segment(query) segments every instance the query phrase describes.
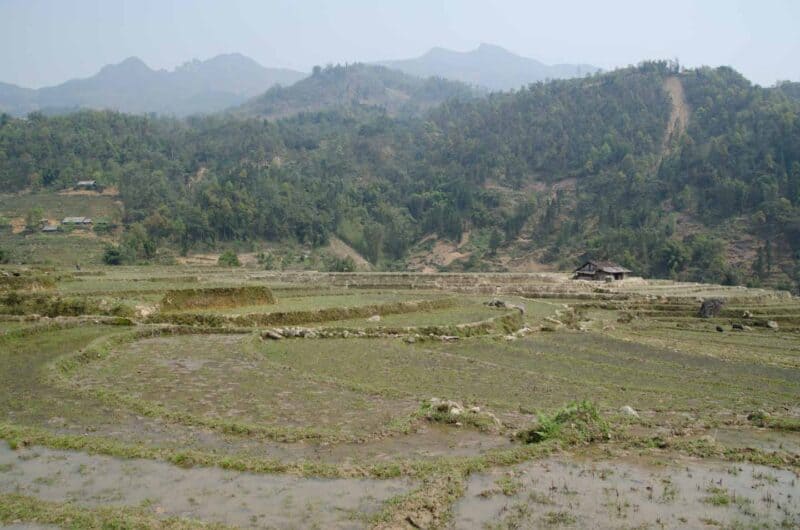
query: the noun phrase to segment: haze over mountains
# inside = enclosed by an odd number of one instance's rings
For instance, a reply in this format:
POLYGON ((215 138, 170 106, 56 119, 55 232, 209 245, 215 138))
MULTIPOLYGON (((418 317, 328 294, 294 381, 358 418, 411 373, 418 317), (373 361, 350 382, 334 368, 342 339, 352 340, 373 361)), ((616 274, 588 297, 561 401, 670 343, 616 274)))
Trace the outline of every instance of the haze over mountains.
POLYGON ((59 85, 36 90, 0 83, 0 110, 18 116, 37 110, 49 113, 63 113, 81 108, 112 109, 130 113, 155 113, 179 116, 215 112, 237 105, 277 84, 292 84, 308 74, 288 69, 265 68, 253 60, 240 54, 225 54, 203 61, 190 61, 172 71, 150 69, 140 58, 132 57, 117 64, 104 66, 96 75, 88 78, 71 80, 59 85))
POLYGON ((213 113, 248 103, 236 112, 241 115, 256 115, 273 118, 290 115, 301 110, 311 110, 354 103, 386 107, 390 113, 409 111, 413 113, 453 96, 484 90, 507 90, 547 79, 579 77, 599 70, 591 65, 546 65, 538 61, 516 55, 498 46, 483 44, 472 52, 458 52, 436 47, 419 58, 376 63, 398 72, 375 66, 348 67, 343 70, 325 70, 329 74, 338 72, 339 77, 331 75, 313 78, 306 73, 288 69, 268 68, 241 54, 225 54, 203 61, 193 60, 171 71, 152 69, 140 59, 132 57, 117 64, 105 66, 94 76, 36 90, 0 82, 0 111, 16 116, 23 116, 34 111, 61 114, 83 108, 116 110, 129 113, 153 113, 176 116, 213 113), (430 76, 469 84, 470 88, 438 79, 422 81, 430 76), (304 84, 290 90, 273 88, 290 86, 302 79, 304 84))
POLYGON ((579 77, 599 71, 597 67, 585 64, 567 64, 547 65, 534 59, 519 56, 499 46, 484 43, 474 50, 466 52, 459 52, 437 47, 432 49, 420 57, 406 60, 386 61, 378 63, 419 77, 438 76, 488 88, 497 91, 517 89, 530 83, 550 79, 563 79, 579 77))

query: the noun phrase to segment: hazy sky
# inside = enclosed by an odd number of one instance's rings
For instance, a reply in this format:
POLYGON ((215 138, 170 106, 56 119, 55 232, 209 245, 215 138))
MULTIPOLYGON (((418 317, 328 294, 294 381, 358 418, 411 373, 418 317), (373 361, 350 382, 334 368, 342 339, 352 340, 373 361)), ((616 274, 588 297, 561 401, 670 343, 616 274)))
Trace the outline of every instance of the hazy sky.
POLYGON ((35 87, 59 83, 69 78, 91 76, 102 66, 136 55, 155 68, 172 68, 192 58, 205 59, 221 53, 240 52, 266 65, 289 67, 306 71, 316 64, 404 58, 420 55, 435 45, 464 51, 486 41, 547 63, 586 62, 608 69, 652 58, 679 58, 684 65, 731 65, 759 84, 769 85, 780 79, 800 80, 800 0, 672 0, 666 3, 647 0, 401 0, 395 1, 361 0, 0 0, 0 81, 35 87))

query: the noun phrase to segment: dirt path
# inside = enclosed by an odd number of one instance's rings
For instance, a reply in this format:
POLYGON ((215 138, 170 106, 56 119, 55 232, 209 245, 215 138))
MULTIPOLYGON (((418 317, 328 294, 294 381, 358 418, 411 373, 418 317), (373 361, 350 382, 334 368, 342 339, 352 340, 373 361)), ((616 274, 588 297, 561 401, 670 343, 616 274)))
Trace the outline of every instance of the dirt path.
POLYGON ((672 106, 670 116, 662 143, 658 164, 659 166, 661 161, 670 151, 670 145, 673 139, 677 138, 685 132, 688 125, 690 114, 690 108, 685 98, 683 86, 679 78, 671 76, 665 80, 663 85, 665 90, 671 98, 672 106))

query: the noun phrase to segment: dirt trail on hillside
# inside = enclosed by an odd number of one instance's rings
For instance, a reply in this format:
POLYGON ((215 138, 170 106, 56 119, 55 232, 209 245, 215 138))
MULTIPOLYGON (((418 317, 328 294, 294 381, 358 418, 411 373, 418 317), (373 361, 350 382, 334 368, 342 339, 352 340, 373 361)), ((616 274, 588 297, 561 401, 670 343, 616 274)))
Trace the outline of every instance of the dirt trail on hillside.
POLYGON ((670 144, 672 139, 677 138, 685 132, 688 125, 690 114, 690 108, 686 100, 682 83, 678 77, 670 76, 664 82, 663 89, 669 94, 672 104, 670 116, 662 143, 661 152, 659 158, 659 165, 664 156, 669 153, 670 144))

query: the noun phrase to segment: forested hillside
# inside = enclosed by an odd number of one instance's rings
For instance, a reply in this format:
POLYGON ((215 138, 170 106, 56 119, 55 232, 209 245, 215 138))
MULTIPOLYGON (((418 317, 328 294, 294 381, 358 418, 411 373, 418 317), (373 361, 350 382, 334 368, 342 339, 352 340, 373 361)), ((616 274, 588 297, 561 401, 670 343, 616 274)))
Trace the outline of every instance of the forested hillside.
POLYGON ((470 98, 480 93, 479 90, 459 82, 433 77, 420 78, 383 67, 357 63, 357 64, 315 67, 311 76, 287 87, 277 86, 231 111, 241 117, 285 118, 303 112, 312 112, 357 106, 383 107, 389 115, 417 115, 450 98, 470 98))
MULTIPOLYGON (((311 110, 274 122, 228 115, 182 121, 93 112, 50 118, 40 115, 0 121, 0 182, 5 190, 60 189, 83 177, 118 185, 124 205, 131 259, 146 259, 158 245, 186 250, 220 241, 250 239, 294 240, 320 246, 334 233, 382 268, 402 268, 411 253, 425 252, 425 236, 457 242, 470 233, 470 255, 447 266, 451 269, 504 268, 510 259, 532 254, 537 261, 567 267, 586 256, 613 258, 645 275, 737 283, 771 281, 787 287, 800 281, 800 103, 785 86, 767 89, 755 86, 729 68, 685 70, 664 62, 578 79, 534 84, 523 90, 476 99, 453 98, 420 116, 386 111, 387 104, 364 97, 349 105, 340 92, 331 96, 332 108, 321 109, 301 92, 269 91, 259 113, 282 116, 286 108, 311 110), (674 124, 674 103, 665 87, 668 81, 683 88, 686 123, 674 124)), ((319 71, 309 80, 308 94, 314 94, 323 77, 343 74, 334 68, 319 71)), ((422 83, 404 93, 446 94, 422 83)))

